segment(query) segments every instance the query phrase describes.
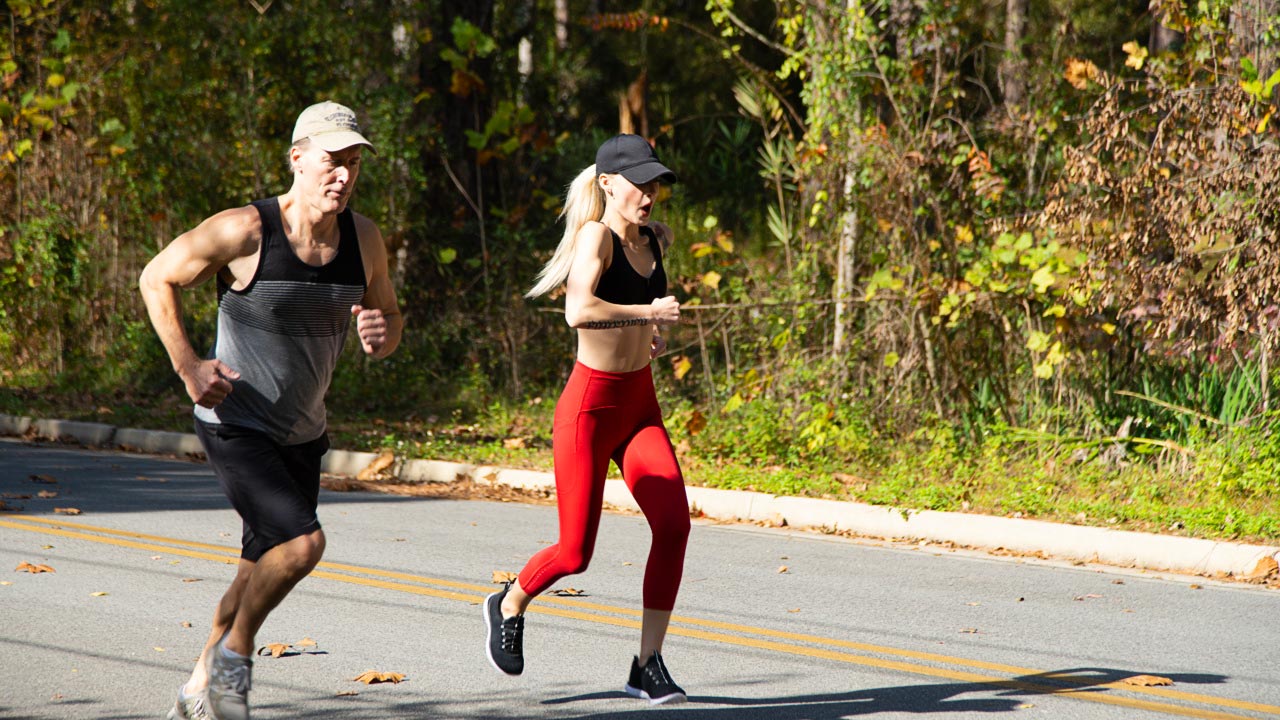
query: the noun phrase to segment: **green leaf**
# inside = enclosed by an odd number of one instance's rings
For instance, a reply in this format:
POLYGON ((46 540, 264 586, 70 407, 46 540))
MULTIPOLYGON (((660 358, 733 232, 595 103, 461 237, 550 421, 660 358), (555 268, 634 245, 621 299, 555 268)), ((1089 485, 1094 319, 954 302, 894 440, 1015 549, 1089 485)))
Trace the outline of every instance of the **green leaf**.
POLYGON ((745 402, 739 393, 735 393, 725 404, 722 410, 725 413, 732 413, 741 407, 745 402))
POLYGON ((437 252, 437 256, 441 264, 447 265, 453 263, 457 257, 457 251, 453 248, 442 248, 437 252))

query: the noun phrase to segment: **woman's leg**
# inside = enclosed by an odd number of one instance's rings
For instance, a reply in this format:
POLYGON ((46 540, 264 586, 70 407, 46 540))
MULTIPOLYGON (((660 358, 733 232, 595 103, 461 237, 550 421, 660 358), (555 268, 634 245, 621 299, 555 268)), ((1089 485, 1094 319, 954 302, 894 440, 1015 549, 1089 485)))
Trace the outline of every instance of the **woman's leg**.
POLYGON ((617 454, 624 478, 651 528, 652 540, 644 577, 643 596, 643 619, 639 660, 642 665, 652 654, 660 652, 682 577, 684 557, 690 528, 689 509, 682 476, 667 433, 659 417, 643 426, 617 454))

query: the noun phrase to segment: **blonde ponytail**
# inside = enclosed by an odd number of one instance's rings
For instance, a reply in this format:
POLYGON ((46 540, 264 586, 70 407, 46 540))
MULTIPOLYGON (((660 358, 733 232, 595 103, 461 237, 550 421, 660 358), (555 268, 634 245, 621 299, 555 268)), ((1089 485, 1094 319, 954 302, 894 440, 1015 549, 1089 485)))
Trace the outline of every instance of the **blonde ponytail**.
POLYGON ((564 234, 554 254, 540 272, 535 285, 526 293, 526 297, 533 298, 546 294, 567 280, 574 256, 576 235, 587 222, 599 220, 603 217, 605 202, 604 192, 597 183, 596 166, 593 164, 582 171, 571 183, 568 189, 564 208, 560 216, 565 222, 564 234))

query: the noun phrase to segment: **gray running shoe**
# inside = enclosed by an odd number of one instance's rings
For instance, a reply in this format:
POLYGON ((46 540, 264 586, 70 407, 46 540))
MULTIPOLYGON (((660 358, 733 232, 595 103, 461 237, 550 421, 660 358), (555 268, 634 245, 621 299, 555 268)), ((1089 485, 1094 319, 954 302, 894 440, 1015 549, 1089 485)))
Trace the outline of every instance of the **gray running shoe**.
POLYGON ((247 699, 251 684, 252 661, 248 658, 227 658, 223 652, 221 640, 211 650, 208 655, 209 686, 207 690, 207 705, 211 720, 249 720, 250 715, 247 699))
POLYGON ((215 720, 209 713, 207 705, 206 691, 202 691, 192 696, 183 695, 183 688, 180 688, 177 701, 166 717, 166 720, 215 720))

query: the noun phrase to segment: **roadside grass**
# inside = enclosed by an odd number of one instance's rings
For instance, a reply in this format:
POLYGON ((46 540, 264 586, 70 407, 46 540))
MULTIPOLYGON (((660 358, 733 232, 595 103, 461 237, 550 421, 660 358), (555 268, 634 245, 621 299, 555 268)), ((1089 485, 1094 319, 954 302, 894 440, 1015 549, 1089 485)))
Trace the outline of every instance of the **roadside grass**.
MULTIPOLYGON (((710 487, 857 501, 906 509, 965 512, 1245 542, 1275 543, 1280 533, 1280 415, 1265 416, 1249 426, 1198 435, 1189 452, 1142 453, 1117 443, 1095 453, 1082 454, 1077 446, 1027 441, 1025 432, 994 430, 980 447, 958 445, 946 428, 903 438, 864 437, 851 442, 856 452, 815 457, 793 451, 798 438, 788 436, 786 423, 750 429, 732 453, 724 452, 726 438, 689 422, 689 414, 678 409, 668 414, 668 426, 688 483, 710 487)), ((422 458, 538 470, 552 469, 551 427, 554 402, 535 399, 519 403, 492 403, 477 411, 455 406, 384 410, 375 415, 365 409, 330 403, 330 433, 335 448, 366 451, 389 449, 402 458, 422 458)), ((0 413, 108 423, 123 427, 191 432, 191 408, 177 387, 146 395, 103 394, 0 387, 0 413)))

